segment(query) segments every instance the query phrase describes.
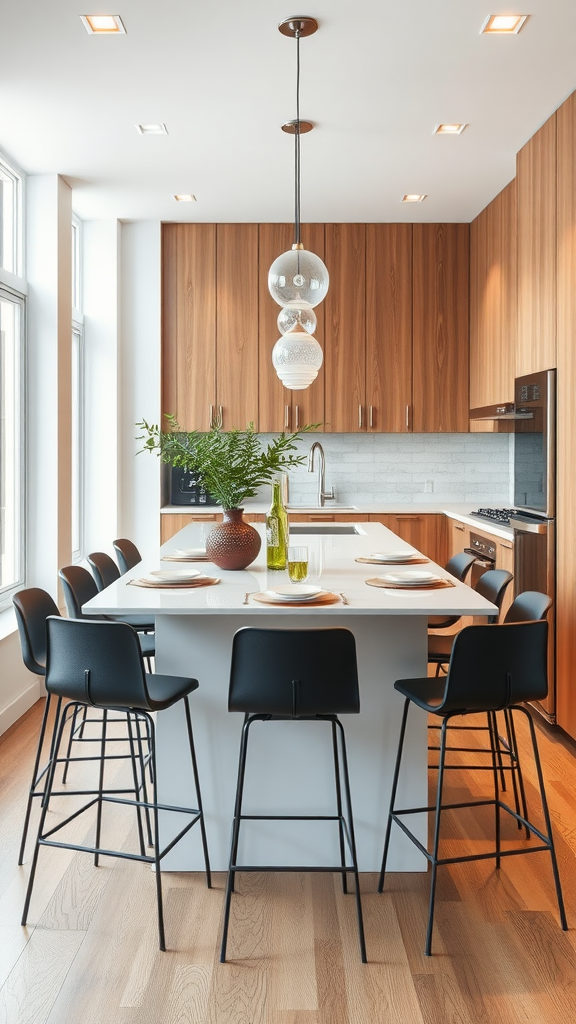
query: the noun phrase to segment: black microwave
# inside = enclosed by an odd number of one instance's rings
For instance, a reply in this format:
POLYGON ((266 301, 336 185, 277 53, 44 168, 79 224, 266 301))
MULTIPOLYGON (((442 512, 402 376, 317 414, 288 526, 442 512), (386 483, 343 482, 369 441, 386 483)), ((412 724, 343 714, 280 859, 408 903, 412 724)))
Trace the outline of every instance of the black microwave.
POLYGON ((209 506, 218 504, 203 486, 195 473, 181 468, 171 467, 170 504, 175 505, 209 506))

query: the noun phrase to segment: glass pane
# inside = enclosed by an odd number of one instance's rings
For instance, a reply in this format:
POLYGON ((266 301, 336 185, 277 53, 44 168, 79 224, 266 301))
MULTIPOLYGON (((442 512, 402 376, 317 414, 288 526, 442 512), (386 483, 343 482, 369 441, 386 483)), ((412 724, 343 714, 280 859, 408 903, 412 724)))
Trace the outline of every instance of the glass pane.
POLYGON ((2 164, 0 164, 0 266, 15 274, 17 270, 15 262, 16 258, 16 247, 15 243, 16 233, 16 181, 8 172, 2 164))
POLYGON ((21 440, 20 417, 20 304, 1 296, 0 301, 0 590, 10 587, 20 582, 20 478, 20 450, 21 440))
POLYGON ((82 490, 83 486, 82 473, 82 408, 82 370, 81 347, 81 332, 75 329, 72 332, 72 428, 71 435, 72 457, 72 477, 71 481, 72 497, 72 553, 75 560, 81 556, 82 527, 82 490))

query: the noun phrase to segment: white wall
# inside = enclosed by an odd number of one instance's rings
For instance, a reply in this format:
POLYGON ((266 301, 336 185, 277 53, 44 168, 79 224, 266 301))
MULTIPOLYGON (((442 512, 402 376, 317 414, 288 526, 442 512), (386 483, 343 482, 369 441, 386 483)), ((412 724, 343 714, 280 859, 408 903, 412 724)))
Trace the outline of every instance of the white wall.
POLYGON ((119 525, 120 534, 133 540, 143 554, 155 555, 159 546, 160 466, 158 459, 146 453, 136 455, 142 444, 136 440, 138 420, 159 423, 160 411, 161 304, 161 234, 159 222, 140 222, 121 225, 121 287, 120 431, 119 436, 120 518, 119 525))
POLYGON ((120 226, 116 220, 83 223, 83 300, 84 322, 84 399, 85 405, 84 434, 84 549, 86 553, 103 550, 113 554, 112 542, 119 534, 119 504, 118 481, 119 446, 118 442, 119 420, 119 260, 120 226))

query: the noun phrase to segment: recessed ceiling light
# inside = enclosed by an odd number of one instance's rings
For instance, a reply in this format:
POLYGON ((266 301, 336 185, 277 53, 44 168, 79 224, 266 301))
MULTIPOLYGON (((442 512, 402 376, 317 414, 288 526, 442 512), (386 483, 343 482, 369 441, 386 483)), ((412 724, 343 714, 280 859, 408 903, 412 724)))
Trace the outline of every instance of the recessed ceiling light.
POLYGON ((489 15, 486 19, 480 31, 482 33, 507 34, 517 34, 524 24, 529 16, 527 15, 514 15, 502 14, 500 15, 489 15))
POLYGON ((167 135, 168 131, 164 123, 152 123, 148 124, 136 124, 136 128, 139 133, 143 135, 167 135))
POLYGON ((80 18, 89 34, 126 34, 126 30, 119 15, 85 15, 80 18))
POLYGON ((427 194, 407 194, 403 196, 401 201, 409 203, 422 202, 427 198, 427 194))
POLYGON ((178 202, 196 202, 197 200, 196 196, 192 194, 175 194, 174 199, 178 202))
POLYGON ((468 125, 465 123, 440 123, 435 128, 433 134, 451 135, 460 135, 468 125))

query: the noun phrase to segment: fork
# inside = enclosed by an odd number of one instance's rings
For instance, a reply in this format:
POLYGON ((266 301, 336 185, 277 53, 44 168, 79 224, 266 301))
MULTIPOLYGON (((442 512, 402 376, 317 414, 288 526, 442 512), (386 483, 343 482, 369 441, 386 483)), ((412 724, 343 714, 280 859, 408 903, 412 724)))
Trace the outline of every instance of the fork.
POLYGON ((343 592, 339 592, 339 596, 340 596, 344 605, 349 605, 349 602, 343 592))

